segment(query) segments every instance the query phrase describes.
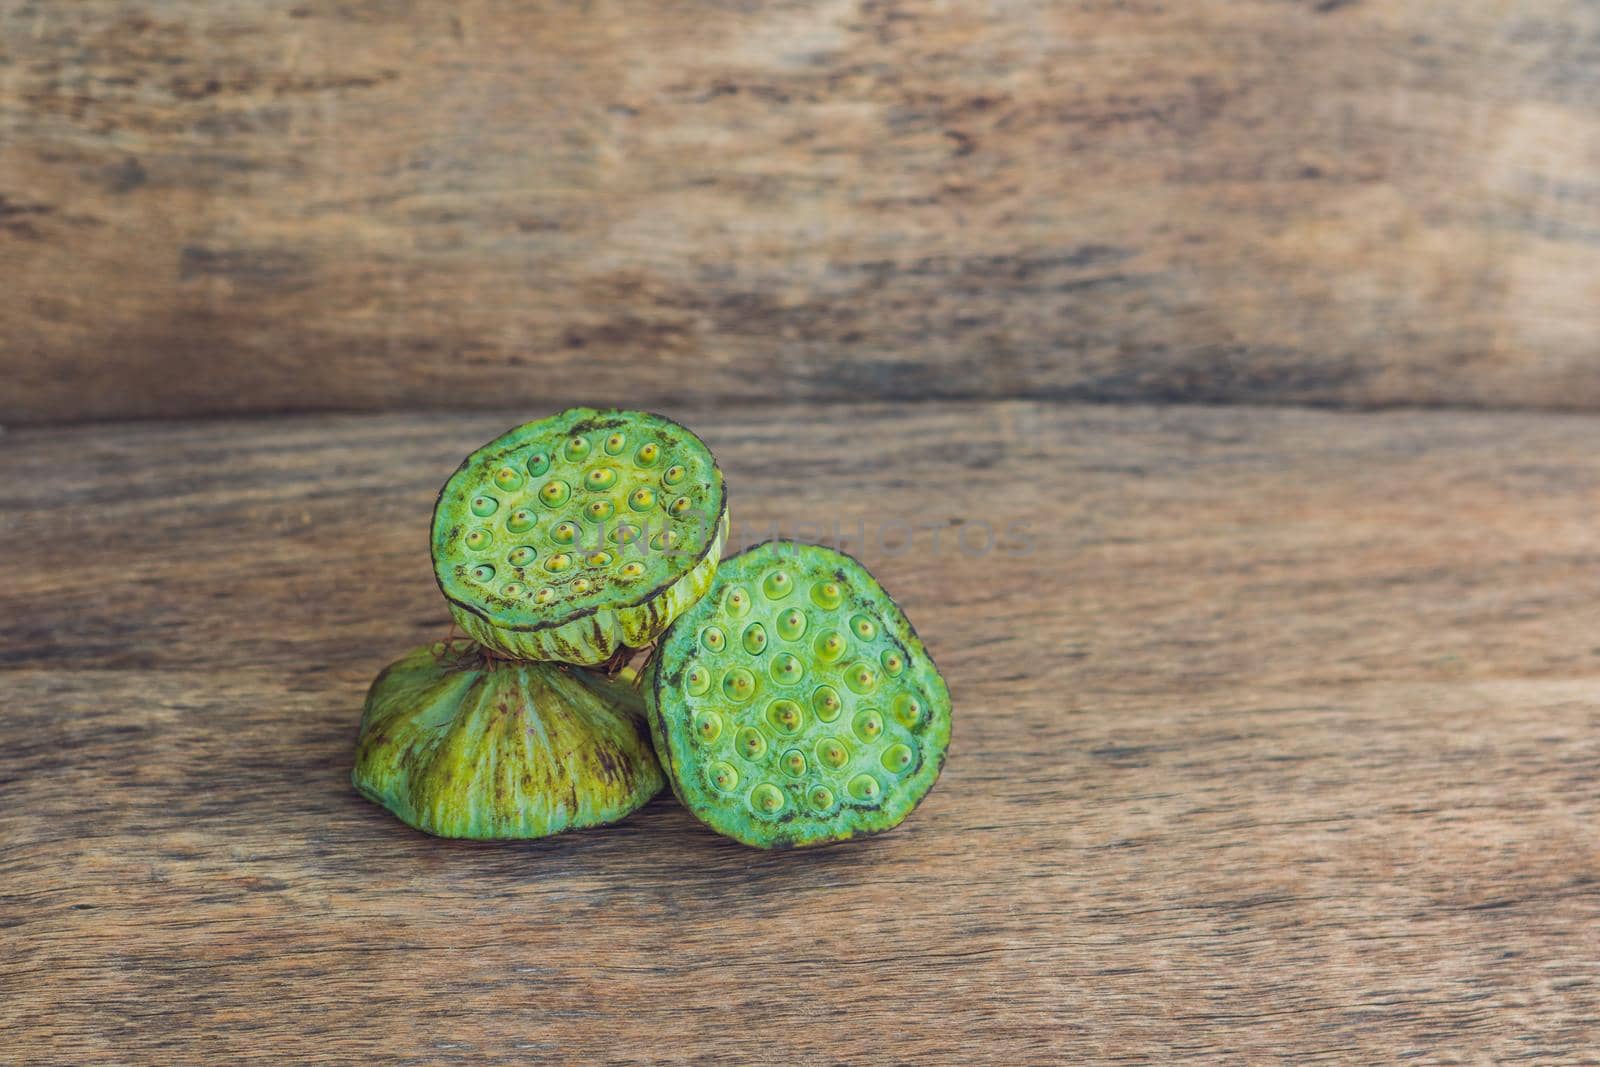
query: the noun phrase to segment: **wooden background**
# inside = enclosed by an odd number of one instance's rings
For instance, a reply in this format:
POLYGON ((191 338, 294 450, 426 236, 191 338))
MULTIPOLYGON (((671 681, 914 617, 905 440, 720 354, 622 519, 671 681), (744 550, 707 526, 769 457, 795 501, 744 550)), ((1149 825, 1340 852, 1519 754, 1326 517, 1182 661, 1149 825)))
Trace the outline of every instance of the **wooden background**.
POLYGON ((0 448, 0 938, 0 1033, 16 1062, 571 1062, 1026 1063, 1101 1061, 1591 1062, 1600 1042, 1600 645, 1595 624, 1600 581, 1600 420, 1577 416, 1119 407, 979 402, 678 413, 700 429, 726 466, 736 541, 834 519, 919 627, 950 681, 957 720, 948 770, 925 804, 896 832, 832 850, 764 855, 715 836, 665 796, 620 826, 526 844, 449 844, 415 833, 355 794, 347 781, 364 687, 388 659, 443 632, 447 617, 428 571, 426 517, 435 490, 466 451, 504 426, 510 415, 330 416, 14 431, 0 448), (936 524, 912 538, 876 536, 883 515, 936 524), (972 555, 985 522, 1027 532, 972 555))
POLYGON ((539 3, 511 0, 3 0, 0 20, 0 421, 328 409, 553 407, 599 395, 651 407, 707 399, 1004 398, 1600 408, 1600 6, 1590 0, 1093 0, 539 3))
POLYGON ((1590 0, 1090 0, 549 3, 514 0, 0 0, 0 1062, 798 1062, 1600 1062, 1600 228, 1600 4, 1590 0), (462 455, 508 426, 575 400, 662 409, 703 433, 726 467, 736 543, 781 533, 844 541, 903 603, 945 671, 955 698, 955 742, 942 783, 900 831, 844 848, 766 856, 717 838, 664 797, 618 827, 538 842, 468 845, 419 836, 356 795, 347 783, 361 699, 379 668, 447 624, 426 557, 432 496, 462 455))

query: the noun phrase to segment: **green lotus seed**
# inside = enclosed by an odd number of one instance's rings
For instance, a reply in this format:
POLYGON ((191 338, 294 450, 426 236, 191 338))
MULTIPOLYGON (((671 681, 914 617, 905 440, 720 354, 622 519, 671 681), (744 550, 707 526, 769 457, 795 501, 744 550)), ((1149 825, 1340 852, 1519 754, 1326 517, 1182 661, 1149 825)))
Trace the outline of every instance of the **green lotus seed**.
POLYGON ((746 726, 739 730, 736 737, 736 749, 744 758, 754 761, 758 759, 766 752, 767 743, 763 735, 752 727, 746 726))
POLYGON ((716 626, 707 626, 701 635, 701 642, 707 650, 714 653, 722 651, 726 644, 724 632, 716 626))
POLYGON ((880 760, 881 765, 891 773, 900 774, 907 770, 913 765, 915 758, 913 751, 907 746, 903 744, 895 744, 885 750, 880 760))
POLYGON ((585 518, 592 522, 602 522, 612 517, 615 510, 614 504, 608 498, 591 501, 584 509, 585 518))
POLYGON ((892 677, 898 676, 904 668, 904 660, 898 653, 892 650, 885 650, 880 657, 885 673, 892 677))
POLYGON ((496 572, 494 566, 487 564, 480 564, 471 569, 471 574, 474 580, 481 583, 486 583, 492 579, 496 572))
POLYGON ((659 457, 660 451, 658 446, 653 443, 648 443, 641 446, 635 453, 634 461, 637 466, 647 468, 653 465, 659 457))
POLYGON ((515 468, 508 466, 503 466, 496 471, 493 477, 494 483, 501 489, 509 493, 521 488, 525 480, 523 474, 515 468))
POLYGON ((687 474, 686 468, 681 465, 673 465, 667 469, 662 478, 662 481, 665 486, 672 486, 683 482, 687 474))
POLYGON ((550 535, 551 541, 559 545, 570 545, 577 539, 578 527, 570 521, 564 521, 551 528, 550 535))
POLYGON ((492 533, 488 530, 483 528, 475 528, 467 533, 464 540, 467 547, 475 551, 480 551, 489 547, 493 541, 492 533))
POLYGON ((591 491, 601 491, 609 489, 615 485, 618 479, 617 471, 608 467, 593 468, 585 475, 584 482, 585 488, 591 491))
POLYGON ((785 640, 790 641, 798 640, 804 634, 807 627, 807 618, 804 612, 796 608, 789 608, 779 614, 776 625, 779 636, 785 640))
POLYGON ((853 730, 856 736, 864 742, 871 742, 876 740, 882 733, 884 726, 881 714, 875 710, 869 709, 864 709, 855 715, 853 722, 853 730))
POLYGON ((852 778, 847 787, 850 795, 860 801, 870 801, 876 799, 881 791, 878 781, 870 775, 863 773, 852 778))
POLYGON ((525 465, 529 477, 540 477, 548 471, 551 461, 548 454, 541 452, 536 452, 529 456, 525 465))
POLYGON ((504 584, 501 588, 501 595, 508 598, 516 598, 520 596, 524 589, 523 584, 513 581, 504 584))
POLYGON ((715 711, 703 710, 695 716, 694 728, 697 737, 703 742, 708 744, 717 740, 722 730, 722 719, 715 711))
POLYGON ((792 580, 786 572, 780 570, 768 575, 762 586, 763 592, 766 597, 773 600, 778 600, 787 596, 792 592, 793 584, 792 580))
POLYGON ((498 499, 487 495, 478 495, 471 500, 470 509, 474 515, 481 517, 487 517, 493 514, 498 509, 499 503, 498 499))
POLYGON ((629 505, 632 510, 640 512, 648 511, 655 505, 656 499, 654 491, 648 487, 641 486, 633 491, 629 498, 629 505))
POLYGON ((773 681, 781 685, 788 685, 798 683, 804 677, 804 669, 799 659, 791 654, 785 653, 775 657, 770 666, 769 671, 773 681))
POLYGON ((545 605, 553 602, 556 598, 556 591, 550 587, 542 587, 535 594, 534 599, 538 604, 545 605))
POLYGON ((778 699, 770 705, 767 712, 767 719, 775 728, 784 733, 793 734, 800 731, 804 723, 804 716, 801 708, 795 701, 787 699, 778 699))
POLYGON ((536 558, 536 552, 531 546, 521 545, 512 549, 507 556, 507 561, 514 566, 520 567, 525 566, 536 558))
POLYGON ((826 811, 832 808, 834 804, 834 794, 826 786, 816 785, 808 792, 808 800, 812 807, 818 811, 826 811))
POLYGON ((829 737, 818 742, 816 749, 817 756, 824 765, 835 770, 842 768, 849 761, 849 751, 840 740, 829 737))
POLYGON ((858 694, 867 694, 873 691, 876 685, 876 675, 870 666, 863 662, 858 662, 850 667, 845 673, 845 683, 854 692, 858 694))
POLYGON ((708 765, 708 777, 713 787, 722 792, 732 792, 738 785, 740 778, 737 770, 730 764, 720 761, 708 765))
POLYGON ((549 508, 555 508, 564 504, 570 497, 571 493, 570 486, 564 481, 556 479, 545 483, 538 492, 538 499, 549 508))
POLYGON ((585 561, 588 566, 592 568, 597 568, 609 566, 613 560, 613 556, 607 551, 602 550, 591 553, 587 556, 585 561))
POLYGON ((826 581, 813 585, 811 595, 814 603, 823 608, 829 610, 837 609, 842 601, 842 592, 838 584, 832 581, 826 581))
POLYGON ((622 578, 630 579, 635 579, 642 576, 645 571, 645 565, 637 561, 629 561, 620 569, 619 574, 622 578))
POLYGON ((572 592, 579 595, 587 593, 592 589, 592 583, 586 578, 580 577, 573 580, 569 587, 572 592))
POLYGON ((727 672, 723 679, 722 690, 727 699, 739 703, 747 701, 754 696, 756 687, 755 676, 746 668, 735 668, 727 672))
POLYGON ((620 454, 625 446, 627 438, 623 433, 617 432, 609 435, 606 439, 604 445, 604 449, 607 454, 614 456, 620 454))
POLYGON ((686 496, 681 496, 672 501, 668 509, 669 513, 675 517, 680 517, 688 513, 692 506, 691 500, 686 496))
POLYGON ((870 619, 863 615, 856 615, 851 620, 851 629, 857 638, 863 641, 870 641, 876 635, 876 626, 870 619))
POLYGON ((750 795, 750 802, 752 807, 759 812, 770 815, 780 811, 784 805, 784 797, 782 792, 774 786, 768 783, 762 783, 754 788, 750 795))
POLYGON ((845 639, 837 630, 829 630, 818 634, 813 644, 813 650, 817 658, 824 663, 833 663, 843 656, 846 646, 845 639))
POLYGON ((649 542, 651 548, 658 552, 663 552, 675 548, 680 540, 678 532, 670 530, 659 532, 652 536, 649 542))
POLYGON ((813 707, 822 722, 832 722, 838 717, 842 709, 842 701, 837 691, 831 685, 822 685, 817 688, 813 695, 813 707))
POLYGON ((804 776, 808 768, 808 763, 803 753, 797 749, 789 749, 783 753, 780 759, 780 765, 784 772, 793 778, 800 778, 804 776))
POLYGON ((894 698, 891 709, 897 721, 909 728, 915 727, 921 718, 921 705, 916 697, 908 693, 901 693, 894 698))
POLYGON ((747 627, 743 636, 743 646, 748 654, 758 655, 765 651, 767 642, 765 628, 758 622, 754 622, 747 627))
POLYGON ((544 565, 547 570, 553 573, 559 573, 568 569, 572 563, 572 557, 565 553, 556 553, 546 558, 544 565))
POLYGON ((590 451, 590 443, 581 436, 572 436, 567 439, 563 446, 563 456, 570 461, 578 461, 586 457, 590 451))
POLYGON ((536 518, 533 512, 525 508, 519 508, 512 511, 506 522, 506 529, 512 533, 522 533, 532 528, 536 523, 536 518))
POLYGON ((710 684, 710 673, 705 667, 697 665, 692 667, 686 672, 685 681, 686 688, 689 693, 696 696, 705 694, 709 690, 710 684))

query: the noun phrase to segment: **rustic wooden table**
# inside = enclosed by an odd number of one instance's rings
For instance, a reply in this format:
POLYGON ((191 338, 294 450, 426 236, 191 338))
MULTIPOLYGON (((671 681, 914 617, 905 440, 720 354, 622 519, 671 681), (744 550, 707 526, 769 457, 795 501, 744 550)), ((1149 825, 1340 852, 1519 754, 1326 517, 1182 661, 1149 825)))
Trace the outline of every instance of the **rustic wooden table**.
POLYGON ((591 1061, 724 1060, 1032 1063, 1092 1059, 1577 1060, 1600 1049, 1600 629, 1600 419, 1572 416, 1081 407, 1002 402, 681 411, 718 451, 728 473, 736 539, 834 521, 918 623, 956 698, 956 738, 942 783, 900 831, 849 847, 769 856, 715 837, 665 796, 619 827, 523 844, 444 843, 413 832, 353 793, 347 779, 362 692, 380 666, 446 626, 427 563, 425 527, 434 492, 458 459, 517 415, 314 417, 13 430, 0 441, 0 1043, 17 1062, 591 1061), (1011 529, 986 553, 984 530, 1011 529))

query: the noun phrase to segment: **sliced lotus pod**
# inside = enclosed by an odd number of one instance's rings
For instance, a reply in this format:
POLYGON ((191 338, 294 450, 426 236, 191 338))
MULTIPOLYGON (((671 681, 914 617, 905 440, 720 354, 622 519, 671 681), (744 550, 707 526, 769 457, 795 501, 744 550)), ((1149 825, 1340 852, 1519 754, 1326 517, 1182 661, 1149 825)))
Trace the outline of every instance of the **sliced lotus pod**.
POLYGON ((414 828, 442 837, 484 839, 532 839, 621 820, 662 789, 664 778, 650 747, 641 694, 632 686, 596 672, 557 664, 513 662, 488 658, 474 642, 459 640, 416 649, 381 672, 366 697, 352 782, 361 793, 414 828))
POLYGON ((723 561, 708 595, 674 622, 658 646, 643 681, 655 749, 679 800, 712 829, 756 848, 811 846, 888 830, 901 822, 927 794, 942 769, 951 734, 949 691, 918 636, 893 600, 855 559, 826 547, 774 540, 723 561))
POLYGON ((705 594, 716 568, 728 528, 723 476, 707 446, 689 430, 662 416, 642 412, 575 408, 512 430, 469 455, 439 493, 432 526, 432 555, 436 577, 459 627, 482 645, 510 658, 588 664, 604 663, 621 649, 649 646, 678 614, 705 594))

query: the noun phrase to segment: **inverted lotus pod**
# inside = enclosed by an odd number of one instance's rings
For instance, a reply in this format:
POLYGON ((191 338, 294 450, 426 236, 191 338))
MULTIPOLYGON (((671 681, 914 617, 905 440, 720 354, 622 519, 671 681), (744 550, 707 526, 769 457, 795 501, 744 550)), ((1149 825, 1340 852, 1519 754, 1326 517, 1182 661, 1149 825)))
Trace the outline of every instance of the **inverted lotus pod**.
POLYGON ((588 664, 604 663, 622 649, 649 646, 676 616, 706 593, 716 569, 728 528, 723 476, 708 448, 691 431, 664 417, 643 412, 576 408, 516 428, 469 455, 439 493, 432 526, 432 555, 436 577, 458 625, 477 642, 509 658, 588 664))
POLYGON ((358 790, 412 827, 443 837, 483 839, 534 838, 614 822, 636 810, 660 790, 665 782, 650 747, 641 696, 635 688, 595 672, 554 664, 508 662, 486 658, 474 643, 459 641, 416 649, 384 670, 371 686, 364 709, 352 781, 358 790))
POLYGON ((942 769, 951 733, 949 690, 917 635, 894 601, 857 561, 833 549, 774 540, 723 561, 708 595, 674 622, 658 646, 643 683, 657 755, 679 800, 713 830, 755 847, 808 847, 887 830, 899 824, 927 794, 942 769))

